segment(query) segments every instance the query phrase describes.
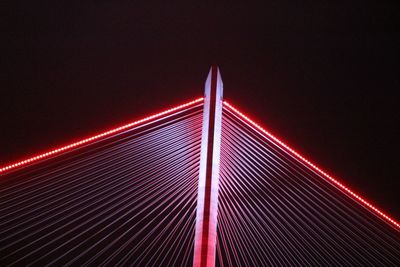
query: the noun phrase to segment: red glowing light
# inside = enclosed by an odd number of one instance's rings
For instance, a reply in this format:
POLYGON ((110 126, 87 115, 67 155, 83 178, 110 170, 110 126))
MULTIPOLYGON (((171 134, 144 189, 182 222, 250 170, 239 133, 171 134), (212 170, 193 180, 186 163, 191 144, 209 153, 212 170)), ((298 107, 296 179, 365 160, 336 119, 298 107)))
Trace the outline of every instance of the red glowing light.
POLYGON ((41 154, 35 156, 9 165, 4 167, 0 167, 0 173, 11 170, 16 168, 36 161, 42 159, 55 155, 73 148, 76 148, 80 146, 91 142, 111 135, 128 129, 161 117, 172 113, 179 110, 189 107, 201 102, 205 99, 202 97, 189 102, 180 105, 163 111, 161 112, 133 122, 127 124, 107 131, 82 140, 50 151, 45 153, 41 154))
MULTIPOLYGON (((33 162, 58 154, 91 142, 128 129, 161 117, 196 104, 201 102, 205 99, 202 97, 183 104, 166 110, 161 112, 136 121, 127 124, 107 131, 87 138, 82 140, 32 157, 0 168, 0 174, 33 162)), ((368 208, 400 230, 400 224, 396 221, 384 213, 357 194, 355 193, 346 186, 321 169, 280 140, 262 127, 247 116, 242 113, 226 101, 223 101, 224 105, 253 127, 274 141, 278 145, 290 152, 294 156, 299 159, 314 170, 326 178, 335 185, 360 203, 368 208)))
POLYGON ((305 163, 314 170, 326 178, 335 185, 360 203, 367 207, 378 215, 382 218, 389 222, 399 230, 400 230, 400 224, 396 221, 378 209, 363 198, 351 190, 343 184, 321 169, 304 157, 273 135, 251 119, 247 116, 242 113, 226 101, 223 101, 224 105, 236 114, 245 121, 279 145, 288 151, 293 155, 305 163))

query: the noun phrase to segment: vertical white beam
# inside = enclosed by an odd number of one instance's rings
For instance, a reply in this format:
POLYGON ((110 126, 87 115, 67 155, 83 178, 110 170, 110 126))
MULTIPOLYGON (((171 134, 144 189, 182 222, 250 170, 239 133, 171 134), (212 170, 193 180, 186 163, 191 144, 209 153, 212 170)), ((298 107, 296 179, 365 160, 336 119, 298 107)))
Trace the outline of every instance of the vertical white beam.
POLYGON ((212 65, 205 84, 205 92, 203 118, 200 165, 198 191, 197 204, 197 210, 195 234, 194 259, 193 266, 198 267, 211 267, 215 266, 216 243, 217 233, 217 218, 220 156, 221 132, 223 85, 218 67, 212 65))

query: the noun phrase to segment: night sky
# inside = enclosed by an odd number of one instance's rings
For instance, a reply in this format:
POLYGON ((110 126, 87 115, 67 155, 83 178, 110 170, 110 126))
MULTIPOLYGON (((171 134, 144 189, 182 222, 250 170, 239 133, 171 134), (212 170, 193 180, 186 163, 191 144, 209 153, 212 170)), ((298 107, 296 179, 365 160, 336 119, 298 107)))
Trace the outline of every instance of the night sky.
POLYGON ((396 24, 400 13, 395 1, 284 1, 239 2, 205 1, 196 4, 189 1, 161 1, 157 3, 146 1, 84 1, 75 5, 67 1, 21 1, 2 7, 2 30, 1 91, 0 166, 6 164, 139 118, 200 96, 203 92, 204 82, 211 64, 219 65, 224 83, 225 98, 314 162, 394 217, 400 219, 399 131, 400 47, 400 29, 396 24))

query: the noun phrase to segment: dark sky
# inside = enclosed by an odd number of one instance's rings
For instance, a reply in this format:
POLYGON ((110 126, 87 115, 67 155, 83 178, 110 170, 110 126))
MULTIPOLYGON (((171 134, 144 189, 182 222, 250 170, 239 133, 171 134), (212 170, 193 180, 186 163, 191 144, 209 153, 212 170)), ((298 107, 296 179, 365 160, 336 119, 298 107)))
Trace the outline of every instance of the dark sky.
POLYGON ((313 161, 396 218, 400 219, 399 131, 400 47, 400 29, 396 24, 400 12, 394 1, 280 1, 245 2, 193 1, 162 1, 158 3, 146 1, 78 1, 86 3, 71 4, 67 1, 19 1, 2 7, 1 97, 0 161, 2 165, 144 116, 202 95, 204 81, 211 64, 218 64, 221 70, 226 98, 313 161))

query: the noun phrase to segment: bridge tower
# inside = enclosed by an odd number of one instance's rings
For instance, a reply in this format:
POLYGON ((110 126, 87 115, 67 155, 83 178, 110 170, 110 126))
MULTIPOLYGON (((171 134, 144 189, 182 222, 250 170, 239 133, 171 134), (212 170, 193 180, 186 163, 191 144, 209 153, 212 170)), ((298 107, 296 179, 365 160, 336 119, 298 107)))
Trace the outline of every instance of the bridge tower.
POLYGON ((209 72, 205 85, 203 120, 201 146, 201 152, 198 189, 195 234, 194 259, 193 266, 198 267, 213 267, 215 263, 217 228, 217 216, 218 198, 219 176, 222 113, 223 97, 223 85, 219 70, 217 66, 212 66, 209 72))

